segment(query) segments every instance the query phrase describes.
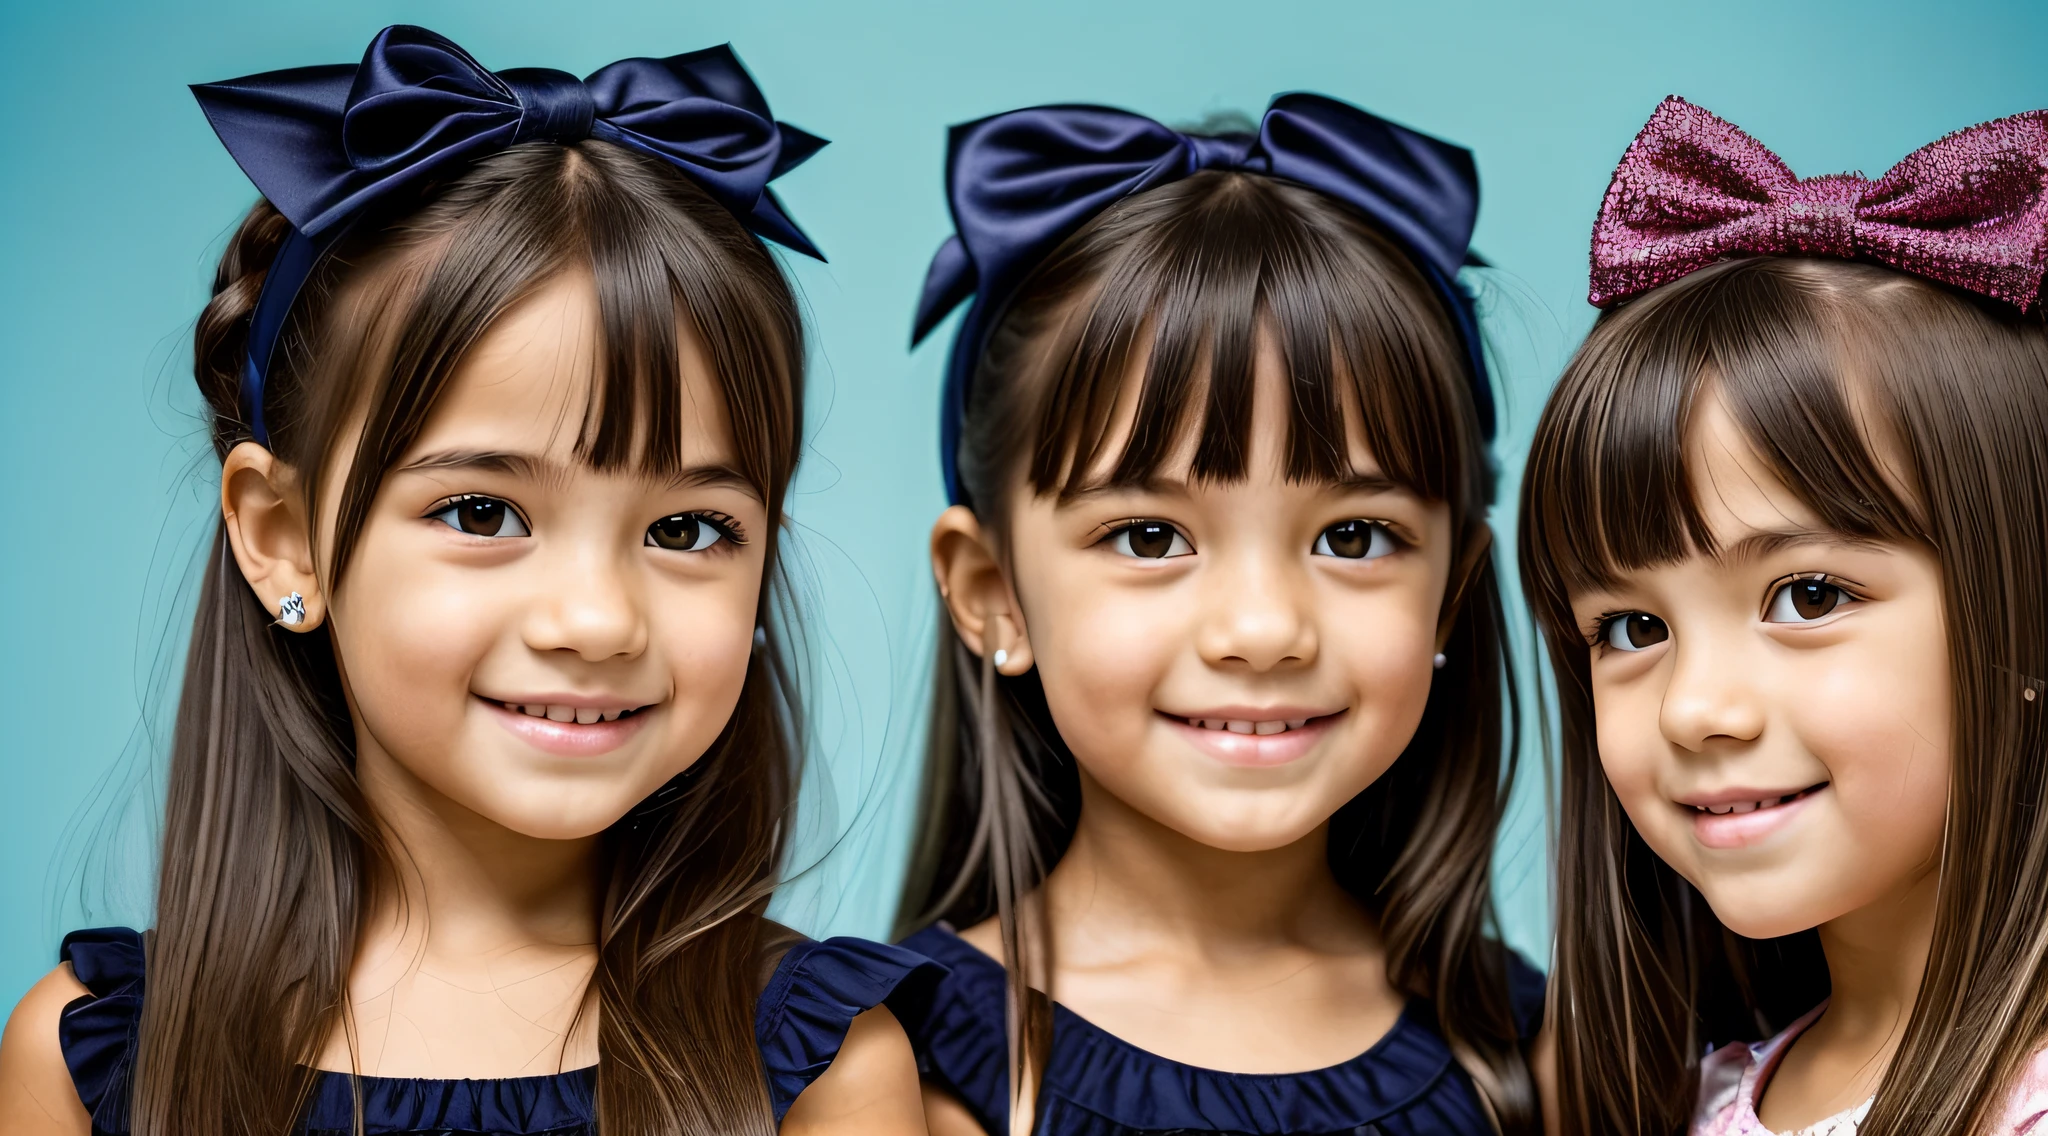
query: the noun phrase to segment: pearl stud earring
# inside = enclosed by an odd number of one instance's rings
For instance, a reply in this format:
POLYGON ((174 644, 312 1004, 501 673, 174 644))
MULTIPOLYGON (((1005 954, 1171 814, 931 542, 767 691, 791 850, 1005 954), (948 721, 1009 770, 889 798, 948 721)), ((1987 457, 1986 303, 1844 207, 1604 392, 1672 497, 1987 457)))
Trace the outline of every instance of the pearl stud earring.
POLYGON ((1433 668, 1439 670, 1443 669, 1447 661, 1445 654, 1441 653, 1436 653, 1433 658, 1433 668))
POLYGON ((288 626, 297 626, 305 623, 306 613, 302 595, 295 591, 278 601, 278 623, 288 626))
POLYGON ((993 659, 993 663, 996 668, 1001 668, 1008 662, 1008 651, 1004 649, 997 649, 994 654, 993 659))

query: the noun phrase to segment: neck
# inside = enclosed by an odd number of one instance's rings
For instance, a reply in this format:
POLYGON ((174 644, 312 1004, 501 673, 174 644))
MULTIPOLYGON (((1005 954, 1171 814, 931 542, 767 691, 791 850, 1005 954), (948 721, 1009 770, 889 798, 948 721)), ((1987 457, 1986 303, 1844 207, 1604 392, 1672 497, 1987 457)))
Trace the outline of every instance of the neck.
POLYGON ((1930 950, 1938 893, 1939 872, 1931 868, 1899 890, 1871 904, 1825 923, 1818 929, 1833 992, 1823 1021, 1834 1036, 1862 1038, 1883 1058, 1875 1064, 1881 1071, 1895 1050, 1918 995, 1930 950))
POLYGON ((1337 936, 1377 941, 1369 916, 1338 884, 1327 862, 1327 822, 1292 844, 1268 850, 1232 852, 1199 843, 1131 808, 1083 772, 1080 776, 1083 807, 1073 840, 1046 882, 1045 897, 1059 957, 1081 964, 1109 953, 1127 956, 1167 950, 1183 954, 1191 943, 1213 957, 1337 936))
POLYGON ((373 885, 363 931, 365 948, 378 941, 427 958, 481 958, 531 947, 556 949, 594 946, 597 934, 597 836, 568 840, 541 839, 514 832, 443 795, 372 745, 364 745, 358 754, 358 779, 390 854, 373 885))

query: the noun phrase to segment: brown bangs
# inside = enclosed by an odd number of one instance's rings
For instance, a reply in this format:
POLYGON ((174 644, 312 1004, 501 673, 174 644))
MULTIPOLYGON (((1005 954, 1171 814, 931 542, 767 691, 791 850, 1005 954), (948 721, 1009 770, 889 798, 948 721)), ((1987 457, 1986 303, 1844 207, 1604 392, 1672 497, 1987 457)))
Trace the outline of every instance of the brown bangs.
MULTIPOLYGON (((692 334, 719 389, 733 439, 735 468, 776 516, 800 448, 801 322, 771 254, 701 189, 655 162, 604 143, 587 142, 574 147, 535 143, 489 158, 394 228, 361 238, 395 269, 359 275, 380 296, 364 297, 364 319, 330 329, 325 351, 295 351, 308 359, 326 354, 341 361, 311 383, 329 397, 309 401, 315 416, 368 412, 341 501, 334 562, 340 570, 386 471, 410 448, 467 353, 509 309, 563 272, 585 269, 593 279, 601 326, 594 381, 578 427, 576 455, 593 468, 667 478, 681 473, 684 389, 680 368, 681 335, 692 334), (354 370, 353 381, 333 381, 335 368, 354 370)), ((310 439, 326 433, 324 421, 308 431, 280 429, 279 447, 297 465, 295 433, 310 439)), ((350 248, 332 258, 323 277, 356 276, 350 248)))
POLYGON ((1525 476, 1522 540, 1536 598, 1554 631, 1570 626, 1569 596, 1613 586, 1622 574, 1696 554, 1718 554, 1686 468, 1685 436, 1703 395, 1721 397, 1754 451, 1827 530, 1851 537, 1889 541, 1926 539, 1916 509, 1885 475, 1872 440, 1896 436, 1887 389, 1874 373, 1867 361, 1883 341, 1883 331, 1838 299, 1830 275, 1884 270, 1755 257, 1714 266, 1605 316, 1561 377, 1536 434, 1525 476))
POLYGON ((1489 489, 1466 363, 1454 328, 1418 269, 1392 241, 1341 205, 1302 187, 1255 175, 1206 172, 1124 201, 1067 242, 1027 281, 985 351, 973 389, 1015 403, 1008 408, 970 407, 960 470, 971 500, 985 503, 1001 496, 1000 470, 1022 469, 1033 492, 1065 496, 1089 487, 1141 484, 1192 450, 1192 479, 1235 481, 1248 475, 1255 367, 1262 336, 1271 338, 1289 378, 1285 476, 1299 481, 1335 481, 1353 475, 1346 429, 1355 429, 1387 477, 1468 517, 1483 510, 1489 489), (1021 383, 986 382, 991 374, 1018 375, 1021 383))

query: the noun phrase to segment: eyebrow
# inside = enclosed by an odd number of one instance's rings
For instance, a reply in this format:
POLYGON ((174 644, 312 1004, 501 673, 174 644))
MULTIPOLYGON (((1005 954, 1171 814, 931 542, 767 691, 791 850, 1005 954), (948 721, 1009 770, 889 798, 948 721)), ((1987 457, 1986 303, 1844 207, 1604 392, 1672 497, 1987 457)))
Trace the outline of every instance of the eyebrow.
MULTIPOLYGON (((513 451, 472 449, 450 449, 430 453, 397 468, 394 472, 462 471, 492 473, 536 481, 550 485, 559 485, 567 481, 567 473, 560 463, 532 453, 513 451)), ((727 466, 715 463, 686 467, 667 479, 666 487, 672 490, 715 486, 734 489, 759 501, 761 494, 751 480, 727 466)), ((648 482, 660 482, 659 478, 649 477, 648 482)))
POLYGON ((1725 562, 1744 563, 1751 562, 1791 548, 1814 546, 1827 546, 1864 549, 1880 548, 1881 541, 1836 532, 1802 529, 1770 530, 1753 532, 1721 550, 1716 558, 1725 562))

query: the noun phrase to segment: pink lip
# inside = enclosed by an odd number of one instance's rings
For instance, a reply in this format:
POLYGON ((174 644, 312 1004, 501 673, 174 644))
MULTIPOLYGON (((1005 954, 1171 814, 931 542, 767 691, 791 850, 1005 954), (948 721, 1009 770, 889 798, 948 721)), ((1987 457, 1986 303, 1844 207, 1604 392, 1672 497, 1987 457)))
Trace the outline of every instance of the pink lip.
POLYGON ((1306 726, 1276 734, 1250 735, 1193 726, 1177 715, 1161 714, 1188 743, 1224 764, 1250 768, 1274 767, 1287 764, 1304 756, 1320 742, 1331 724, 1342 716, 1289 707, 1252 709, 1237 707, 1204 711, 1191 717, 1257 721, 1269 721, 1308 718, 1306 726))
MULTIPOLYGON (((1787 826, 1829 786, 1822 785, 1792 800, 1740 814, 1715 814, 1694 811, 1692 819, 1696 838, 1706 848, 1726 850, 1756 845, 1787 826)), ((1685 807, 1738 803, 1785 795, 1782 791, 1749 793, 1745 790, 1732 790, 1677 803, 1685 807)))
POLYGON ((602 755, 619 747, 640 730, 653 707, 620 719, 585 724, 559 722, 506 709, 503 705, 488 699, 479 698, 509 732, 541 751, 564 757, 590 757, 602 755))

